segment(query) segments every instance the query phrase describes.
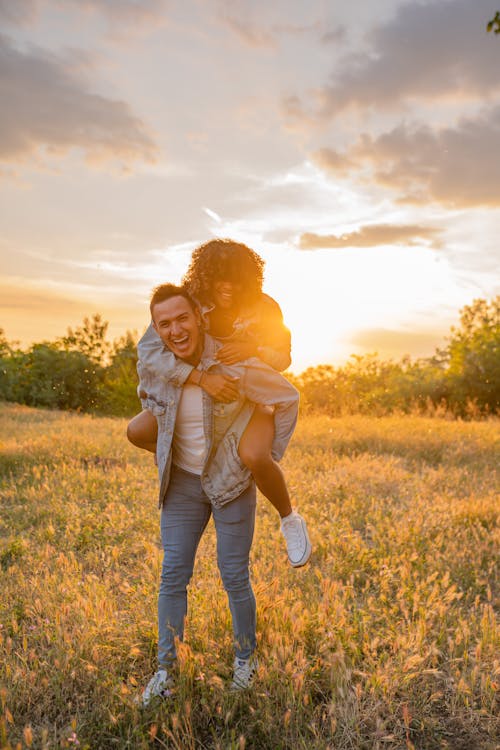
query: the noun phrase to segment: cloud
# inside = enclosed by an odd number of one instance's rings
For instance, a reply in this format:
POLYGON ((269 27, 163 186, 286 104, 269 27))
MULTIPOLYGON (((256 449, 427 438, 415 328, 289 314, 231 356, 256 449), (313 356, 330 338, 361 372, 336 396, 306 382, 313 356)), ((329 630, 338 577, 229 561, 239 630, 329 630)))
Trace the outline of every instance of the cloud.
POLYGON ((369 47, 367 52, 357 52, 346 55, 337 63, 330 82, 319 89, 320 113, 326 116, 334 116, 349 107, 387 109, 392 106, 398 107, 402 101, 417 99, 432 100, 445 97, 478 99, 500 88, 498 48, 497 40, 486 33, 485 27, 492 10, 491 0, 447 0, 437 0, 430 3, 410 3, 403 5, 389 22, 373 30, 367 39, 369 47))
POLYGON ((398 225, 381 224, 364 226, 360 230, 340 235, 320 235, 313 233, 305 233, 300 236, 299 247, 304 250, 311 250, 325 248, 337 248, 358 247, 363 248, 403 244, 410 246, 418 245, 430 240, 436 247, 436 236, 442 231, 433 227, 427 227, 416 225, 398 225))
POLYGON ((1 325, 8 341, 20 341, 23 348, 34 342, 53 340, 65 334, 69 326, 80 325, 84 317, 99 312, 110 324, 108 334, 110 339, 123 335, 126 330, 138 329, 142 331, 148 324, 147 293, 142 299, 137 295, 126 295, 127 304, 123 303, 124 296, 112 296, 105 292, 100 294, 84 292, 80 289, 66 285, 63 294, 57 286, 28 282, 24 279, 0 278, 0 311, 2 318, 1 325))
POLYGON ((126 165, 135 160, 154 162, 157 148, 145 124, 133 113, 125 102, 92 93, 78 73, 78 64, 36 48, 25 51, 16 48, 6 36, 0 36, 0 162, 22 162, 39 157, 43 148, 53 154, 63 153, 73 148, 82 149, 89 163, 115 159, 126 165))
POLYGON ((427 203, 432 200, 452 208, 477 206, 494 207, 500 205, 500 160, 496 157, 500 152, 500 105, 484 111, 475 117, 463 118, 454 126, 434 130, 427 126, 402 124, 376 138, 365 134, 343 154, 329 149, 322 149, 312 154, 312 159, 317 166, 340 177, 361 172, 368 167, 371 171, 367 179, 398 192, 400 203, 427 203))
POLYGON ((50 306, 53 313, 58 315, 71 309, 78 309, 79 303, 69 295, 66 297, 60 297, 40 289, 32 288, 27 291, 25 285, 24 293, 20 286, 5 285, 0 280, 0 309, 4 314, 13 310, 34 311, 38 312, 45 307, 50 306))
MULTIPOLYGON (((122 19, 135 23, 154 22, 163 15, 167 7, 167 0, 69 0, 76 7, 84 9, 103 13, 116 19, 122 19)), ((63 4, 62 0, 58 0, 59 4, 63 4)), ((68 0, 64 1, 64 5, 68 4, 68 0)))
POLYGON ((155 24, 163 17, 167 6, 167 0, 24 0, 18 1, 14 0, 0 0, 0 20, 15 25, 27 25, 34 22, 44 7, 71 8, 81 11, 101 13, 107 17, 109 21, 125 23, 130 26, 155 24))
POLYGON ((323 170, 335 173, 338 176, 347 176, 352 170, 356 168, 357 163, 347 156, 333 149, 327 148, 321 148, 314 152, 311 156, 312 161, 323 170))
POLYGON ((245 44, 253 48, 274 48, 276 45, 276 37, 266 29, 260 28, 244 19, 240 19, 228 13, 221 13, 220 18, 221 22, 245 44))
MULTIPOLYGON (((316 36, 322 31, 322 24, 320 20, 313 20, 309 22, 294 22, 293 17, 297 10, 289 3, 283 5, 283 10, 268 3, 257 12, 251 3, 241 3, 225 0, 218 0, 218 17, 220 22, 246 45, 253 48, 261 48, 276 49, 281 39, 286 37, 299 38, 312 34, 316 36), (253 19, 258 16, 258 23, 253 19), (290 20, 283 21, 285 17, 290 20)), ((340 28, 323 35, 324 42, 341 41, 345 32, 340 28)), ((307 13, 308 19, 311 14, 307 13)), ((300 3, 298 9, 300 13, 300 3)))
POLYGON ((23 2, 12 2, 12 0, 0 0, 0 21, 11 24, 18 25, 25 25, 31 23, 35 20, 37 13, 37 8, 39 4, 39 0, 23 0, 23 2))
POLYGON ((430 357, 438 347, 442 347, 444 343, 444 336, 449 332, 443 325, 442 331, 430 330, 425 331, 407 330, 396 330, 381 328, 367 329, 360 331, 349 337, 349 343, 366 351, 376 351, 380 357, 395 357, 399 359, 405 354, 409 354, 413 357, 430 357))
POLYGON ((321 34, 320 41, 324 44, 338 45, 344 43, 347 37, 347 29, 343 26, 340 26, 324 32, 321 34))

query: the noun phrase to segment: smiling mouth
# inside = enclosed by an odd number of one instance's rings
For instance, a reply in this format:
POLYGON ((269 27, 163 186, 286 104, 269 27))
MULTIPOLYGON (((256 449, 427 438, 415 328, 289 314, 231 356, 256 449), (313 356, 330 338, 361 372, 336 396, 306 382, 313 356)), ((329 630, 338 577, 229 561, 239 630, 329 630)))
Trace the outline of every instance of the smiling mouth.
POLYGON ((172 344, 176 347, 182 348, 183 347, 187 345, 189 341, 189 336, 187 335, 176 339, 172 339, 172 344))

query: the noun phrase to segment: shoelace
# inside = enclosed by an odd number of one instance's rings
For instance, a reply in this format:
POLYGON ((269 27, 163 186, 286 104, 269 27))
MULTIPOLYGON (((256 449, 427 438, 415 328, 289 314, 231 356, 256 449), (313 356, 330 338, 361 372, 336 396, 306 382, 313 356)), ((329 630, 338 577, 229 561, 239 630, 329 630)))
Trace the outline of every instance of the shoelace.
POLYGON ((149 694, 153 695, 157 693, 163 694, 168 691, 168 680, 162 674, 158 673, 154 676, 154 680, 149 689, 149 694))
POLYGON ((301 538, 300 529, 300 522, 296 519, 294 519, 285 524, 287 538, 289 534, 291 544, 298 546, 300 545, 301 538))
POLYGON ((238 660, 234 669, 234 674, 233 681, 236 683, 241 682, 239 683, 245 684, 255 670, 255 667, 248 662, 238 660))

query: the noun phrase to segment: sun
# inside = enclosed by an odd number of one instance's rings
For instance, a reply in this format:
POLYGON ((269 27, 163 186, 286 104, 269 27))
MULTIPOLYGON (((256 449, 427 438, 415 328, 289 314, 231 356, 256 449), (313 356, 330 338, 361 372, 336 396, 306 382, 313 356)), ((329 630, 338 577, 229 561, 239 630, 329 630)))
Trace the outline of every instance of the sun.
MULTIPOLYGON (((456 309, 462 304, 463 290, 451 272, 449 265, 433 249, 422 247, 381 247, 377 248, 350 248, 338 250, 321 250, 310 252, 287 248, 282 251, 265 252, 266 266, 265 291, 275 298, 283 310, 285 322, 292 332, 292 371, 300 372, 307 367, 323 363, 340 364, 359 349, 353 342, 356 332, 377 329, 396 330, 402 326, 418 326, 419 316, 429 316, 444 304, 456 309)), ((370 351, 377 351, 381 343, 374 338, 370 351)))

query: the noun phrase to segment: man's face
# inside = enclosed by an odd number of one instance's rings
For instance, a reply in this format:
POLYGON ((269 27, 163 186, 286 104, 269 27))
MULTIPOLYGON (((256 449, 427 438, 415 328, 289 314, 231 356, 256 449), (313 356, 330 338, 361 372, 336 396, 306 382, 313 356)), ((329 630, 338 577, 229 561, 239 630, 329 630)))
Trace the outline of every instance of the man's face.
POLYGON ((203 344, 200 328, 201 321, 199 312, 193 309, 187 299, 181 296, 175 296, 154 305, 152 313, 154 327, 164 344, 178 357, 191 363, 197 364, 201 356, 203 344))

